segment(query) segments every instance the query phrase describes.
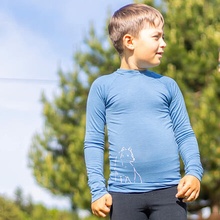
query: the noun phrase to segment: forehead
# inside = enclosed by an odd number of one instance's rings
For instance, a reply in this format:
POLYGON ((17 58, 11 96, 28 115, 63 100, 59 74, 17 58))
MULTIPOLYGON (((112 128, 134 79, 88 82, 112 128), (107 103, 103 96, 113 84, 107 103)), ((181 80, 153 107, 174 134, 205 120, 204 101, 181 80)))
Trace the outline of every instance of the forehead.
POLYGON ((144 28, 152 28, 163 29, 164 25, 164 23, 162 22, 163 21, 158 18, 157 18, 155 19, 153 24, 146 22, 146 25, 145 23, 144 28))
POLYGON ((150 28, 146 28, 142 29, 139 33, 139 37, 142 36, 147 35, 145 36, 150 36, 154 34, 158 34, 163 35, 163 29, 162 28, 152 27, 148 27, 150 28))
POLYGON ((155 20, 154 25, 155 23, 155 27, 162 27, 162 29, 164 25, 164 21, 163 21, 157 17, 155 20))
POLYGON ((164 34, 162 25, 161 27, 153 27, 151 26, 149 27, 150 26, 143 28, 139 33, 137 37, 138 38, 142 38, 151 37, 156 34, 156 35, 160 35, 163 36, 164 34))
POLYGON ((156 32, 163 33, 163 30, 164 24, 161 20, 157 19, 156 19, 154 23, 155 24, 151 24, 147 23, 146 26, 145 24, 142 30, 140 30, 140 32, 143 31, 151 33, 156 32))

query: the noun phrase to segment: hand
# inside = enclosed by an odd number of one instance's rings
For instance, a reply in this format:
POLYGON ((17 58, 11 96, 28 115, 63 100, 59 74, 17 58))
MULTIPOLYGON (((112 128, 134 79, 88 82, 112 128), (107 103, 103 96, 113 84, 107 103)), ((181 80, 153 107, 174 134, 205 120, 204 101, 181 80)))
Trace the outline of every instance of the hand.
POLYGON ((100 217, 106 217, 107 215, 110 211, 110 210, 112 203, 112 196, 110 194, 106 194, 100 198, 92 203, 91 207, 92 211, 93 214, 100 217))
POLYGON ((185 175, 180 181, 178 185, 177 190, 178 191, 176 195, 177 198, 183 198, 183 202, 191 202, 197 199, 199 195, 200 191, 200 182, 195 176, 189 175, 185 175))

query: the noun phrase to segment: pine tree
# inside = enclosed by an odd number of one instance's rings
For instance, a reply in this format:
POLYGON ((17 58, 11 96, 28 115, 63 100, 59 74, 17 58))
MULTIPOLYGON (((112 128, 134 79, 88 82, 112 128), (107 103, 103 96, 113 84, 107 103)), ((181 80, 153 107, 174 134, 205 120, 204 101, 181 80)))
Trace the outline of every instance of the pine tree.
MULTIPOLYGON (((89 89, 92 82, 100 75, 111 73, 118 65, 118 58, 113 48, 109 46, 108 41, 104 41, 101 37, 98 38, 92 26, 88 37, 85 41, 88 51, 84 52, 78 51, 74 56, 74 63, 77 63, 74 72, 67 74, 59 71, 60 83, 59 87, 60 93, 50 102, 43 94, 42 98, 43 108, 43 114, 45 122, 44 130, 42 134, 35 134, 29 154, 29 164, 38 183, 42 186, 50 190, 53 194, 62 195, 70 198, 73 209, 78 208, 90 208, 90 192, 87 185, 87 179, 84 160, 83 149, 85 123, 86 101, 89 89)), ((106 164, 108 156, 106 151, 105 158, 106 164)), ((106 173, 109 171, 106 168, 106 173)))
POLYGON ((8 199, 1 196, 0 197, 0 220, 27 220, 27 219, 25 215, 19 208, 15 203, 8 199))
MULTIPOLYGON (((220 173, 219 167, 220 165, 220 143, 219 132, 220 124, 219 120, 220 114, 219 103, 220 99, 219 78, 219 74, 217 71, 217 62, 220 34, 220 0, 211 0, 213 1, 199 0, 195 1, 169 0, 159 1, 147 0, 145 1, 135 1, 149 4, 161 10, 165 19, 165 40, 167 44, 161 65, 153 70, 157 72, 174 78, 178 83, 184 95, 193 127, 197 136, 200 148, 202 161, 205 170, 202 185, 202 189, 201 198, 206 198, 211 202, 211 206, 219 205, 220 191, 219 193, 220 173)), ((83 145, 85 121, 85 110, 87 95, 91 84, 98 76, 110 73, 119 68, 119 59, 117 54, 106 37, 107 34, 105 29, 102 37, 98 37, 92 26, 90 32, 84 43, 86 50, 80 51, 74 54, 74 60, 75 68, 73 72, 67 73, 59 72, 60 79, 59 92, 51 102, 44 96, 42 97, 43 113, 45 124, 43 132, 35 135, 30 150, 30 166, 36 179, 39 184, 48 189, 53 193, 68 196, 71 200, 74 207, 90 208, 90 194, 87 185, 87 181, 83 155, 83 145)), ((104 157, 107 159, 107 152, 104 157)))
MULTIPOLYGON (((165 23, 164 32, 167 45, 164 56, 162 60, 162 64, 156 68, 156 71, 162 74, 167 75, 175 79, 178 83, 184 95, 186 103, 194 130, 198 139, 201 153, 201 158, 204 169, 204 176, 202 182, 201 198, 210 200, 210 207, 220 207, 220 190, 219 186, 220 182, 220 137, 219 133, 220 123, 220 110, 219 106, 220 96, 220 74, 217 69, 218 61, 218 56, 220 44, 220 0, 215 0, 209 1, 203 0, 195 1, 168 0, 160 2, 158 6, 161 10, 165 19, 165 23)), ((154 1, 143 1, 144 3, 153 4, 155 7, 154 1)))

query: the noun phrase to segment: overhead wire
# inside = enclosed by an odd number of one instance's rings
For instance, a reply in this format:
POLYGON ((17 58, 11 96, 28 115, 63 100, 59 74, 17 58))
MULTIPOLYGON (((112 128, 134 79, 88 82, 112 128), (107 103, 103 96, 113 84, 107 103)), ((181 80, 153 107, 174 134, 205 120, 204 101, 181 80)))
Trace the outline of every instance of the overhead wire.
POLYGON ((41 83, 46 84, 57 83, 58 81, 59 80, 51 79, 39 79, 23 78, 14 78, 0 77, 0 83, 9 82, 24 83, 39 83, 39 84, 41 83))

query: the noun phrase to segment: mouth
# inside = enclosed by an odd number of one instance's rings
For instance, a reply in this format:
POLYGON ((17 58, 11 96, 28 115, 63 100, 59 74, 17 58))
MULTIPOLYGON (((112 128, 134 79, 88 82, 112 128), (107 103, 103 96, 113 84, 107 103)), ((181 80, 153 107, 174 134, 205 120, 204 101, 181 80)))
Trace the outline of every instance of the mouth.
POLYGON ((163 52, 157 52, 156 55, 159 55, 157 56, 161 57, 163 56, 163 52))

